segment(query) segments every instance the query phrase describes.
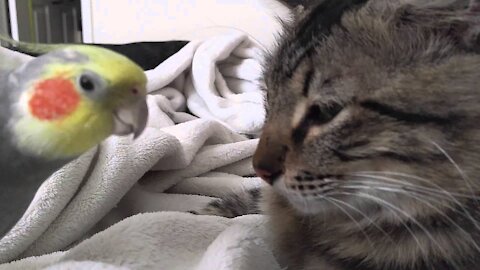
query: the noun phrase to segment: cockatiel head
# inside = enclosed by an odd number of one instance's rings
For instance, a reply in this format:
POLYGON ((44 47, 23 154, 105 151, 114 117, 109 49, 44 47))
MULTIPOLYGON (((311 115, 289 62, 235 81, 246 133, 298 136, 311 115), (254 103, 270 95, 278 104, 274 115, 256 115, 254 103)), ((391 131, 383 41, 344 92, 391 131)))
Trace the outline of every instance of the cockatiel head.
POLYGON ((7 126, 13 137, 12 141, 20 151, 38 157, 52 159, 66 159, 75 157, 95 146, 111 134, 124 135, 132 133, 137 137, 145 127, 147 119, 146 90, 146 77, 142 69, 125 57, 109 50, 93 46, 77 45, 54 51, 31 60, 8 75, 6 91, 10 104, 10 117, 7 126))

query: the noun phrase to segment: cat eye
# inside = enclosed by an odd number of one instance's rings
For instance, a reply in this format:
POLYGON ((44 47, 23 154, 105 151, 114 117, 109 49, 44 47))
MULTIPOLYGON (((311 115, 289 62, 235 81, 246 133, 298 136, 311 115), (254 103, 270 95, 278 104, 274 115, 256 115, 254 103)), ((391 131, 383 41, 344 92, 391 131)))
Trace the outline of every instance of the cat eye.
POLYGON ((397 108, 371 100, 365 100, 359 104, 364 108, 377 113, 384 116, 387 116, 396 120, 411 123, 421 124, 428 123, 434 123, 442 125, 449 124, 454 117, 450 119, 446 118, 436 115, 427 113, 411 112, 403 111, 397 108))
POLYGON ((329 122, 342 111, 343 107, 339 104, 337 103, 333 103, 321 107, 318 105, 314 105, 310 107, 308 112, 305 118, 310 124, 311 125, 321 125, 329 122))
POLYGON ((330 103, 332 104, 325 105, 321 107, 318 105, 314 105, 310 107, 307 113, 298 127, 293 130, 292 134, 292 138, 295 144, 298 144, 302 142, 307 134, 310 127, 317 125, 322 125, 327 123, 334 119, 342 110, 344 107, 337 103, 330 103))

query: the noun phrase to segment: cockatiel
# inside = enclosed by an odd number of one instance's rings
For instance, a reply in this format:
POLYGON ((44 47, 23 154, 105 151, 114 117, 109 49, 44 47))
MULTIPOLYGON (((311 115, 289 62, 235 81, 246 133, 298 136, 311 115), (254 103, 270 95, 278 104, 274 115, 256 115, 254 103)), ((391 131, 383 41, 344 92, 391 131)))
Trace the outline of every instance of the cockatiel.
POLYGON ((146 77, 142 69, 127 58, 104 48, 82 45, 62 46, 62 47, 33 59, 12 70, 5 69, 5 62, 0 51, 0 128, 0 239, 11 229, 24 213, 39 187, 51 174, 70 161, 98 144, 111 134, 122 135, 133 134, 137 137, 145 127, 148 113, 146 102, 146 77))

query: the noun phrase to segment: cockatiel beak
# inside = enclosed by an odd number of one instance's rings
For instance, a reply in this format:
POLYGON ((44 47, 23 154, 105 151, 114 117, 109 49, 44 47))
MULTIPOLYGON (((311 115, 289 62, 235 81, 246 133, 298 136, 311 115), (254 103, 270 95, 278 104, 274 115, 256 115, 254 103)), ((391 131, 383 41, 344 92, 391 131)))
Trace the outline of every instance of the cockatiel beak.
POLYGON ((121 106, 114 110, 114 125, 113 134, 118 135, 127 135, 133 133, 134 135, 134 139, 138 137, 143 131, 145 129, 148 118, 148 110, 147 103, 145 98, 139 98, 136 102, 121 106))

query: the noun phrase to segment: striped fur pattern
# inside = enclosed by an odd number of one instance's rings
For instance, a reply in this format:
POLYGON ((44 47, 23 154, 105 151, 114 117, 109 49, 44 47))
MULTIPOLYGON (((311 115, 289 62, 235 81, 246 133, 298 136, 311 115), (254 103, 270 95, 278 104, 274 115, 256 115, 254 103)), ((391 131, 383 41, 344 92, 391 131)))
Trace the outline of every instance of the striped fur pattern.
POLYGON ((243 215, 252 214, 258 214, 261 212, 259 207, 260 207, 261 190, 258 187, 253 189, 243 190, 241 192, 233 193, 229 194, 221 199, 215 200, 210 203, 204 208, 199 211, 189 211, 193 214, 214 215, 221 216, 231 218, 243 215))
MULTIPOLYGON (((264 77, 267 90, 268 116, 254 161, 276 172, 272 186, 262 191, 262 204, 270 219, 271 230, 275 237, 278 257, 287 269, 358 270, 445 270, 450 269, 467 270, 480 268, 480 71, 479 38, 480 11, 478 1, 442 0, 381 0, 359 1, 325 0, 303 13, 293 25, 287 26, 276 50, 272 52, 264 77)), ((252 203, 231 204, 240 199, 258 199, 248 193, 211 204, 208 213, 229 216, 252 212, 252 203)))

